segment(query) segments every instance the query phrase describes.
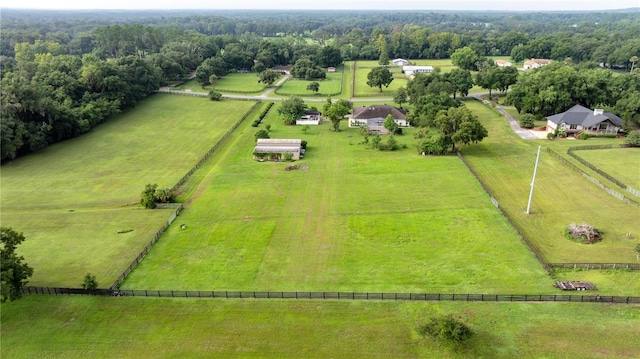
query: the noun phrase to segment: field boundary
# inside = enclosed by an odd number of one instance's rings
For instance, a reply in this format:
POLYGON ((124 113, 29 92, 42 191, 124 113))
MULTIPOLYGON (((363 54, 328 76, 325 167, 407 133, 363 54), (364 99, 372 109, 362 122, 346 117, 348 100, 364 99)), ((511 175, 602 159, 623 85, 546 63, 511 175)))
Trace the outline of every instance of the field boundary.
POLYGON ((554 157, 559 160, 564 164, 567 165, 574 170, 578 172, 585 178, 598 187, 612 196, 626 203, 634 205, 640 207, 640 203, 633 199, 627 197, 615 190, 604 185, 598 180, 587 173, 570 162, 554 151, 547 147, 546 151, 554 157))
POLYGON ((640 303, 640 297, 630 296, 601 296, 597 294, 587 295, 499 294, 444 294, 410 293, 360 292, 322 292, 300 291, 185 291, 163 290, 121 290, 105 289, 87 290, 78 288, 37 287, 29 286, 22 288, 22 294, 41 295, 83 295, 106 296, 123 296, 183 298, 214 298, 237 299, 296 299, 319 300, 348 300, 415 301, 454 301, 477 302, 556 302, 591 303, 598 302, 602 303, 635 304, 640 303))
MULTIPOLYGON (((343 70, 341 75, 340 84, 340 88, 339 92, 330 93, 326 94, 322 93, 315 93, 311 95, 303 94, 303 95, 295 93, 288 93, 280 92, 280 90, 281 86, 280 86, 273 92, 277 95, 288 96, 301 96, 308 97, 306 96, 319 97, 325 97, 336 96, 341 95, 344 89, 343 88, 343 84, 344 80, 345 72, 346 71, 343 64, 343 70)), ((321 85, 320 81, 316 81, 319 82, 321 85)), ((291 79, 287 80, 288 81, 291 79)))
POLYGON ((156 233, 151 240, 132 262, 116 280, 110 287, 110 290, 116 288, 123 282, 126 277, 140 262, 146 255, 164 232, 168 227, 176 218, 183 208, 183 204, 178 204, 176 208, 167 221, 163 225, 156 233))
POLYGON ((187 181, 192 174, 220 147, 224 142, 244 121, 255 109, 261 105, 261 101, 259 99, 234 125, 231 129, 226 132, 207 152, 198 162, 194 167, 193 167, 172 187, 172 191, 176 192, 178 188, 187 181))
MULTIPOLYGON (((626 190, 637 197, 640 197, 640 191, 626 184, 605 172, 573 152, 578 151, 590 150, 607 149, 612 149, 613 145, 609 144, 607 145, 601 145, 583 146, 569 147, 567 150, 567 154, 574 158, 584 165, 588 167, 615 184, 622 188, 626 190)), ((620 148, 625 148, 630 147, 626 144, 622 144, 617 147, 620 148)))
POLYGON ((495 198, 491 193, 486 185, 482 181, 471 166, 468 164, 460 152, 458 150, 457 154, 460 159, 470 172, 473 175, 484 190, 489 196, 494 206, 498 209, 518 235, 525 244, 534 255, 535 257, 547 272, 551 276, 553 273, 553 269, 543 255, 536 246, 534 246, 510 217, 499 205, 498 201, 495 198))
MULTIPOLYGON (((500 207, 498 202, 472 168, 466 161, 459 151, 458 156, 465 165, 480 184, 484 190, 489 196, 492 203, 502 214, 506 218, 508 222, 516 231, 521 239, 527 246, 534 255, 538 261, 548 273, 550 275, 554 275, 554 269, 585 269, 600 270, 604 269, 623 270, 640 270, 640 264, 636 263, 551 263, 546 260, 544 256, 539 250, 525 235, 505 211, 500 207)), ((547 151, 554 154, 577 170, 588 176, 582 171, 548 148, 547 151)), ((637 204, 637 202, 630 200, 630 201, 637 204)))
MULTIPOLYGON (((257 101, 214 145, 181 179, 172 187, 172 191, 176 191, 180 186, 186 182, 189 178, 225 141, 254 111, 257 108, 261 105, 261 101, 257 101)), ((168 226, 172 223, 183 208, 183 204, 179 204, 168 220, 158 231, 153 238, 138 255, 111 286, 109 290, 113 290, 119 287, 133 269, 135 269, 140 262, 146 255, 164 232, 168 226)))

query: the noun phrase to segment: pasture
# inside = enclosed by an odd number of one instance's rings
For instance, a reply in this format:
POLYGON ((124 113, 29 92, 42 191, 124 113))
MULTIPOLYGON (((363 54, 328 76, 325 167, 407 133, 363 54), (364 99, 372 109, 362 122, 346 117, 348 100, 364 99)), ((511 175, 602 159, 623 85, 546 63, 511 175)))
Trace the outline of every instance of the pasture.
POLYGON ((413 148, 414 140, 410 131, 396 140, 409 147, 395 152, 374 151, 359 143, 362 139, 356 129, 344 129, 338 133, 331 131, 328 123, 313 127, 304 135, 299 127, 282 125, 274 108, 263 123, 272 125, 271 138, 301 138, 308 141, 304 170, 284 171, 285 164, 252 160, 255 127, 242 126, 220 154, 212 158, 212 169, 188 207, 181 213, 180 222, 187 225, 186 231, 172 226, 140 265, 123 284, 124 288, 154 289, 289 290, 404 291, 511 293, 552 291, 551 281, 457 157, 420 157, 413 148))
MULTIPOLYGON (((525 213, 537 146, 549 147, 562 155, 569 146, 577 145, 576 141, 564 140, 521 141, 509 128, 507 120, 476 101, 469 101, 465 104, 478 116, 489 132, 489 137, 479 144, 462 149, 464 156, 496 198, 502 207, 518 225, 525 235, 538 247, 549 262, 556 263, 636 263, 636 257, 632 249, 638 242, 625 238, 625 233, 640 234, 640 209, 616 199, 598 188, 542 149, 530 216, 525 213), (587 245, 566 239, 563 234, 563 228, 574 222, 579 223, 587 222, 604 232, 604 241, 595 244, 587 245)), ((620 140, 597 140, 589 144, 620 143, 620 140)))
POLYGON ((254 103, 248 101, 239 102, 225 101, 214 103, 206 99, 185 96, 155 95, 143 101, 135 108, 115 117, 86 135, 51 146, 43 150, 3 165, 1 198, 2 224, 24 233, 27 239, 18 250, 36 270, 30 282, 34 285, 77 286, 88 271, 94 273, 102 285, 110 285, 148 242, 169 215, 170 211, 164 210, 145 211, 139 207, 140 194, 147 183, 157 183, 160 188, 173 186, 254 103), (120 235, 117 231, 130 229, 134 230, 120 235))
POLYGON ((378 87, 370 87, 367 83, 367 75, 373 68, 379 66, 378 61, 368 60, 356 61, 353 71, 355 71, 355 82, 354 87, 355 97, 392 97, 396 90, 401 87, 406 87, 407 82, 407 78, 401 71, 401 67, 389 67, 389 70, 393 73, 394 78, 389 87, 382 87, 382 91, 381 93, 378 87))
POLYGON ((326 73, 326 78, 321 80, 311 80, 295 79, 295 78, 287 80, 284 84, 275 91, 275 94, 279 96, 292 96, 294 95, 306 97, 311 96, 339 96, 342 92, 344 66, 338 67, 336 72, 332 73, 326 73), (316 93, 307 89, 307 86, 313 82, 318 82, 319 86, 319 91, 316 93))
POLYGON ((27 296, 19 301, 2 305, 2 345, 0 355, 4 358, 32 358, 36 357, 61 358, 110 357, 127 358, 154 357, 197 357, 324 358, 329 357, 416 358, 633 358, 638 352, 637 329, 640 325, 640 309, 633 306, 575 303, 495 303, 427 302, 414 303, 367 301, 247 300, 210 300, 122 297, 117 298, 73 296, 27 296), (457 350, 418 335, 415 329, 433 315, 450 313, 463 319, 476 334, 464 347, 457 350))
MULTIPOLYGON (((617 179, 623 183, 636 189, 640 190, 640 149, 636 148, 614 148, 610 149, 573 151, 574 154, 585 160, 611 176, 617 179)), ((615 189, 622 192, 626 192, 615 185, 615 189)), ((589 145, 593 142, 588 142, 587 145, 589 145)))

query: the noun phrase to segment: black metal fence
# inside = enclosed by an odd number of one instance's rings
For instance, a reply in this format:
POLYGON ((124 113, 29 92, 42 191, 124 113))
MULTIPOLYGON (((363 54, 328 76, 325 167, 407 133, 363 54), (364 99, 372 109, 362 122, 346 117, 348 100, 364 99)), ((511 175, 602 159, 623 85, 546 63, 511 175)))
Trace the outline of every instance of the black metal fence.
POLYGON ((178 206, 168 219, 166 223, 159 229, 151 240, 132 262, 111 286, 110 289, 116 288, 123 282, 126 277, 140 262, 146 255, 152 247, 168 227, 175 219, 180 212, 183 208, 183 204, 179 204, 178 206))
POLYGON ((451 301, 474 302, 584 302, 591 303, 595 302, 629 304, 640 304, 640 297, 628 296, 601 296, 597 294, 579 295, 525 294, 445 294, 411 293, 361 292, 323 292, 301 291, 185 291, 163 290, 117 290, 105 289, 87 290, 75 288, 27 287, 23 287, 22 292, 26 294, 67 295, 131 296, 136 297, 196 298, 256 299, 295 299, 318 300, 356 300, 401 301, 451 301))
POLYGON ((188 180, 195 171, 201 167, 204 163, 224 142, 244 121, 255 109, 261 105, 261 101, 258 101, 241 117, 239 121, 235 123, 233 127, 223 135, 205 155, 199 160, 197 164, 188 171, 172 188, 173 191, 177 191, 178 188, 188 180))

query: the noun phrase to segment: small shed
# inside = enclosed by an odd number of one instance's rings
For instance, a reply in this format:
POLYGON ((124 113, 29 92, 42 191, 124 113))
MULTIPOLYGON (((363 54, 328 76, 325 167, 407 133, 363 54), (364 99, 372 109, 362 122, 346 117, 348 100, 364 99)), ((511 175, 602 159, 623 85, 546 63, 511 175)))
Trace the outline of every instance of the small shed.
POLYGON ((334 67, 327 67, 327 72, 332 73, 336 72, 336 68, 334 67))
POLYGON ((595 290, 596 288, 594 284, 590 282, 576 281, 556 281, 555 286, 563 290, 576 290, 580 291, 587 290, 595 290))

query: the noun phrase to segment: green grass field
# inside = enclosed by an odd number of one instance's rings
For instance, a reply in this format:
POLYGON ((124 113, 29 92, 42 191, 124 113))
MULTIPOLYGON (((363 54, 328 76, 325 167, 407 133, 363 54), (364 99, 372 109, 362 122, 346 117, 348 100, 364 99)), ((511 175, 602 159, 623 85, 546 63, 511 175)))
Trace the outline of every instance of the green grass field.
POLYGON ((631 306, 573 303, 499 303, 429 302, 412 303, 368 301, 242 300, 215 300, 136 298, 28 296, 19 301, 2 305, 2 345, 0 355, 4 358, 59 358, 116 357, 120 358, 169 357, 352 358, 356 357, 389 358, 635 358, 640 348, 637 338, 640 323, 640 308, 631 306), (460 317, 476 334, 462 349, 441 345, 432 339, 419 336, 415 329, 433 316, 446 313, 460 317))
MULTIPOLYGON (((332 132, 328 123, 314 127, 304 136, 299 127, 281 125, 274 110, 264 121, 272 125, 271 138, 303 138, 309 143, 304 162, 309 169, 286 173, 283 163, 259 163, 251 159, 255 129, 247 126, 238 129, 242 134, 230 140, 228 150, 215 158, 211 176, 203 181, 203 189, 180 216, 180 222, 187 224, 187 231, 172 227, 124 284, 125 288, 164 289, 193 289, 320 290, 474 292, 484 293, 547 291, 551 289, 551 282, 457 157, 421 157, 411 148, 395 152, 373 151, 358 143, 362 140, 355 129, 346 129, 339 133, 332 132), (530 287, 521 286, 523 280, 532 283, 530 287)), ((413 146, 413 135, 398 136, 398 142, 413 146)))
POLYGON ((289 96, 293 95, 306 96, 325 96, 330 95, 338 97, 341 96, 343 79, 343 66, 337 68, 338 71, 334 73, 327 73, 326 79, 314 81, 310 81, 297 79, 291 79, 286 81, 280 88, 275 91, 275 94, 280 96, 283 95, 289 96), (312 91, 306 89, 311 82, 318 82, 320 86, 317 94, 312 91))
MULTIPOLYGON (((626 233, 640 233, 640 209, 618 200, 596 187, 572 169, 568 168, 543 150, 539 166, 532 206, 532 215, 525 214, 537 146, 549 147, 559 153, 566 153, 566 147, 579 144, 570 140, 546 141, 522 141, 511 131, 506 120, 476 101, 469 101, 465 104, 478 116, 489 132, 489 137, 480 144, 463 149, 463 154, 489 188, 500 204, 542 252, 549 262, 558 263, 636 263, 633 247, 638 243, 625 237, 626 233), (561 230, 573 222, 579 223, 587 222, 604 232, 604 241, 593 245, 585 245, 566 239, 561 230)), ((620 140, 599 140, 588 143, 620 143, 620 140)))
MULTIPOLYGON (((640 149, 636 148, 615 148, 611 149, 575 151, 573 153, 625 184, 634 188, 640 190, 640 149)), ((616 186, 614 188, 626 194, 625 191, 616 186)), ((591 141, 584 144, 591 145, 591 141)), ((580 142, 578 146, 584 143, 580 142)))
POLYGON ((225 101, 214 103, 206 99, 183 96, 155 95, 143 101, 136 107, 100 126, 86 135, 51 146, 46 149, 3 165, 1 198, 2 224, 24 233, 27 239, 18 250, 34 268, 35 272, 30 282, 34 285, 77 286, 88 271, 94 273, 102 285, 110 285, 149 241, 169 215, 169 210, 144 211, 138 204, 141 192, 147 183, 157 183, 160 188, 173 186, 254 103, 247 101, 225 101), (117 234, 118 230, 134 230, 124 234, 117 234))
POLYGON ((378 66, 378 61, 363 61, 365 60, 356 62, 354 71, 356 71, 354 89, 355 87, 355 96, 360 97, 364 96, 369 97, 392 97, 397 89, 401 87, 406 87, 407 79, 404 74, 401 73, 401 68, 395 67, 391 67, 388 69, 392 72, 394 79, 388 87, 382 87, 382 93, 378 87, 373 88, 367 85, 367 76, 371 69, 378 66))

